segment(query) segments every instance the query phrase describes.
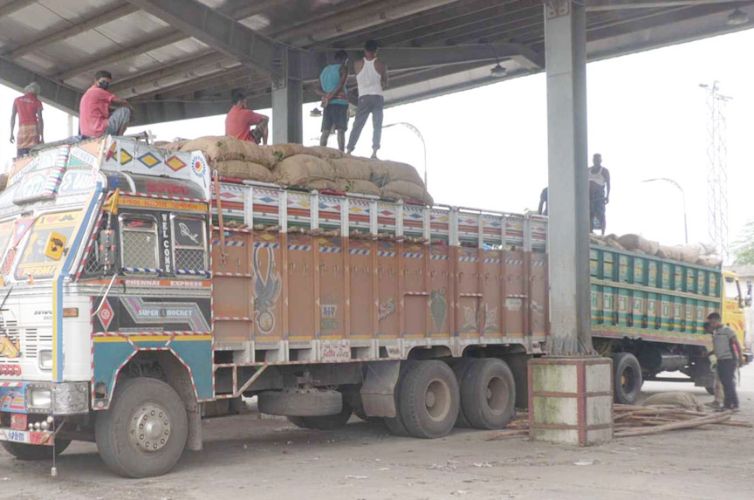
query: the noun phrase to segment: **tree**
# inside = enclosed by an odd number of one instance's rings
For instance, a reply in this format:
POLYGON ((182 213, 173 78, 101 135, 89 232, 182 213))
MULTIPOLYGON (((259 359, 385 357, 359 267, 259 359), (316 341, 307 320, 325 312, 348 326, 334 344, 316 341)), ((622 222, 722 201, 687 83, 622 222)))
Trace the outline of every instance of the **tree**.
POLYGON ((735 258, 733 262, 737 265, 754 265, 754 221, 749 221, 745 226, 742 233, 743 234, 742 238, 735 242, 733 246, 733 250, 735 258))

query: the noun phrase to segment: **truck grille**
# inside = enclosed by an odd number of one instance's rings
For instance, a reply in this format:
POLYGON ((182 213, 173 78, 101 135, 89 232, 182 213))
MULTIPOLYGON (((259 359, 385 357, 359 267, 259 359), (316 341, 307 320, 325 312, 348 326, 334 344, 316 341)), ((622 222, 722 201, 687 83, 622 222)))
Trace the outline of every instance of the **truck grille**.
POLYGON ((18 342, 19 336, 19 331, 18 326, 16 321, 7 320, 0 322, 0 335, 7 336, 13 343, 18 342))
POLYGON ((0 323, 0 334, 7 336, 13 343, 20 343, 21 356, 28 359, 36 359, 41 348, 50 348, 52 341, 52 337, 51 332, 40 334, 37 328, 33 328, 19 329, 16 321, 5 321, 0 323))

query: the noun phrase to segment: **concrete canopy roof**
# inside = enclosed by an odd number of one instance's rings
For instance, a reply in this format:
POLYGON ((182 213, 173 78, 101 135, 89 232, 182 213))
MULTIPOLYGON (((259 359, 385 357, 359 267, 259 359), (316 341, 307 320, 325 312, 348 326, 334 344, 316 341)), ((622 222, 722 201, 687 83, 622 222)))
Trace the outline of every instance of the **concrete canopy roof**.
MULTIPOLYGON (((304 101, 314 101, 318 70, 334 49, 346 48, 355 56, 365 40, 375 38, 383 45, 381 56, 391 71, 391 88, 385 97, 391 105, 499 81, 489 70, 499 60, 507 70, 506 79, 543 70, 543 5, 557 2, 535 0, 8 0, 0 1, 0 82, 18 89, 33 81, 40 83, 44 101, 76 114, 80 95, 89 86, 97 69, 109 69, 114 75, 113 91, 135 104, 137 123, 144 124, 225 113, 232 89, 245 88, 254 108, 270 107, 271 86, 288 71, 287 54, 296 52, 301 62, 299 75, 304 85, 304 101)), ((604 58, 751 27, 751 22, 733 26, 727 19, 736 7, 754 19, 754 1, 696 0, 587 0, 588 59, 604 58)))

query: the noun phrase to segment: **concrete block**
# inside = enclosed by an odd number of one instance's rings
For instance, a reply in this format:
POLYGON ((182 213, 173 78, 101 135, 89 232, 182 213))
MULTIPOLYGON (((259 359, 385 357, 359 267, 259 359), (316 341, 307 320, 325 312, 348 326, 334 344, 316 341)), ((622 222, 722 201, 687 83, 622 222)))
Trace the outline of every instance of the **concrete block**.
POLYGON ((589 357, 563 357, 553 358, 545 357, 529 360, 529 416, 530 436, 534 439, 552 442, 584 446, 601 443, 612 439, 613 426, 612 417, 613 386, 612 379, 612 362, 611 358, 589 357))

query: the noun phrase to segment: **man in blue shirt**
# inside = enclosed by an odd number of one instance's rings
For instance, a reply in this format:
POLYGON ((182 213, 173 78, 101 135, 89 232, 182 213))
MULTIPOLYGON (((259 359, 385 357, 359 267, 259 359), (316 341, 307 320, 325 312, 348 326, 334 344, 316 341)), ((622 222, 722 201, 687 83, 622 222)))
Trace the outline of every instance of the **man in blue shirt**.
POLYGON ((348 76, 348 70, 347 66, 348 58, 346 51, 340 50, 335 55, 335 64, 330 64, 323 69, 320 75, 320 82, 322 97, 323 116, 322 121, 322 133, 320 141, 320 146, 327 146, 329 135, 334 128, 337 132, 338 147, 341 151, 345 151, 345 133, 348 128, 348 105, 346 83, 348 76))

